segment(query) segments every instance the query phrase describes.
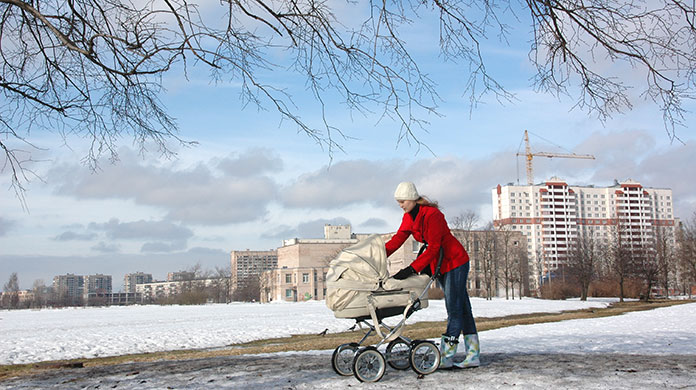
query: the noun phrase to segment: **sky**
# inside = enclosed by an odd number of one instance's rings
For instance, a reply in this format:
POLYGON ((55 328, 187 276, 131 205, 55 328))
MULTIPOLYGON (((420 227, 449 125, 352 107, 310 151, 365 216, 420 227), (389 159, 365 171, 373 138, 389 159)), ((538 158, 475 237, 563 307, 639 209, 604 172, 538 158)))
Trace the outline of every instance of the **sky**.
MULTIPOLYGON (((696 188, 690 168, 696 151, 694 129, 694 103, 686 100, 686 126, 677 127, 678 141, 667 134, 660 109, 651 102, 637 99, 632 109, 603 121, 575 106, 577 96, 558 96, 536 91, 531 82, 534 73, 529 61, 529 26, 522 18, 506 43, 491 38, 482 44, 489 70, 516 97, 510 102, 501 102, 487 94, 473 107, 464 91, 467 64, 445 61, 436 50, 436 25, 426 19, 404 33, 424 71, 438 84, 438 115, 427 116, 428 125, 414 134, 423 145, 399 141, 399 123, 375 113, 365 115, 349 111, 334 98, 327 105, 327 115, 349 138, 336 137, 342 148, 331 154, 266 105, 261 109, 243 103, 236 80, 214 84, 203 70, 193 67, 186 76, 174 70, 163 78, 162 101, 179 125, 179 137, 197 143, 189 147, 169 143, 176 156, 164 159, 153 147, 142 153, 127 136, 116 141, 119 161, 102 160, 94 173, 83 162, 90 143, 78 137, 64 139, 50 132, 33 132, 30 139, 40 149, 32 152, 34 176, 29 176, 22 204, 11 190, 7 168, 0 172, 0 280, 4 285, 13 271, 18 274, 20 288, 30 288, 37 279, 49 285, 56 274, 112 274, 115 291, 120 290, 124 273, 142 271, 162 281, 168 272, 188 269, 197 264, 208 270, 229 267, 229 251, 277 249, 284 239, 322 237, 324 224, 351 224, 355 233, 383 233, 397 230, 401 216, 392 194, 399 181, 413 181, 421 193, 439 201, 448 219, 471 209, 479 214, 481 226, 492 219, 491 191, 497 184, 526 183, 524 161, 515 154, 524 150, 523 131, 528 130, 533 151, 592 154, 596 160, 534 159, 534 182, 557 176, 574 185, 605 186, 631 178, 648 187, 673 189, 675 216, 686 221, 696 210, 696 188)), ((265 76, 293 94, 299 115, 313 124, 321 120, 321 113, 300 75, 278 71, 265 76)), ((641 72, 635 71, 625 77, 641 80, 641 72)))

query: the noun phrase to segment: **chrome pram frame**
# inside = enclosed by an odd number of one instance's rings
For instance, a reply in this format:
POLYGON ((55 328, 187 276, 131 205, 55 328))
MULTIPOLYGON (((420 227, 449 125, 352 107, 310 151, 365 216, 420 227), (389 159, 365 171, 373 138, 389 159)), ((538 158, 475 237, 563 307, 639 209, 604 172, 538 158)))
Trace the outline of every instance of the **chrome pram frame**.
MULTIPOLYGON (((378 382, 386 372, 386 364, 397 370, 406 370, 411 367, 418 375, 427 375, 433 373, 439 368, 440 358, 440 351, 436 344, 428 340, 414 340, 401 335, 405 326, 405 322, 412 314, 421 309, 421 301, 426 295, 439 274, 444 252, 441 247, 436 269, 423 290, 418 297, 405 307, 392 307, 381 309, 370 307, 370 316, 362 316, 355 318, 356 326, 366 331, 360 341, 352 343, 341 344, 334 351, 332 357, 332 367, 337 374, 344 376, 354 375, 360 382, 378 382), (384 323, 383 319, 402 314, 402 318, 395 326, 390 326, 384 323), (362 346, 365 341, 374 334, 379 335, 382 339, 374 345, 362 346), (384 355, 378 350, 383 344, 387 344, 384 355)), ((402 290, 385 290, 381 289, 372 292, 368 301, 374 296, 398 293, 402 290)))

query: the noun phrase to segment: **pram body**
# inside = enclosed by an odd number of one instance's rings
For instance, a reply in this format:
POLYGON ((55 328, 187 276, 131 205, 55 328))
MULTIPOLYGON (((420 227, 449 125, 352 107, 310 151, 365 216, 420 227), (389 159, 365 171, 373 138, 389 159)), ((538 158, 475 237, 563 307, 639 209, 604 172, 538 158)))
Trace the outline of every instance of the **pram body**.
POLYGON ((428 306, 427 292, 436 276, 418 275, 402 280, 389 278, 384 240, 378 235, 373 235, 345 249, 330 263, 327 275, 327 288, 326 303, 337 318, 354 319, 361 328, 366 328, 367 332, 359 342, 339 345, 334 352, 332 359, 332 367, 340 375, 354 375, 362 382, 376 382, 383 376, 385 369, 385 362, 397 369, 413 368, 417 372, 424 375, 435 371, 439 365, 439 350, 431 341, 412 340, 402 336, 406 319, 415 312, 428 306), (362 343, 371 335, 376 333, 382 339, 374 346, 361 347, 362 343), (383 319, 394 316, 403 316, 395 327, 384 324, 383 319), (386 358, 377 348, 387 343, 386 358))

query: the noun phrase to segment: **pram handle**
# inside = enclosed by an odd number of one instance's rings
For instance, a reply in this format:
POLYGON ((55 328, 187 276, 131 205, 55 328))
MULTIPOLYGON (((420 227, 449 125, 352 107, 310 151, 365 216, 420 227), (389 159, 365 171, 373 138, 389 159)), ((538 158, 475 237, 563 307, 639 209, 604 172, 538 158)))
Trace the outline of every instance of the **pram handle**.
POLYGON ((435 272, 434 272, 432 277, 430 278, 434 279, 438 277, 439 276, 439 272, 441 267, 444 256, 444 248, 440 246, 438 262, 436 266, 435 272))
MULTIPOLYGON (((436 266, 435 272, 431 275, 431 279, 433 280, 439 276, 439 271, 441 267, 444 256, 444 248, 440 246, 438 262, 436 266)), ((423 246, 420 249, 417 256, 415 257, 417 258, 424 252, 428 245, 426 241, 423 246)))

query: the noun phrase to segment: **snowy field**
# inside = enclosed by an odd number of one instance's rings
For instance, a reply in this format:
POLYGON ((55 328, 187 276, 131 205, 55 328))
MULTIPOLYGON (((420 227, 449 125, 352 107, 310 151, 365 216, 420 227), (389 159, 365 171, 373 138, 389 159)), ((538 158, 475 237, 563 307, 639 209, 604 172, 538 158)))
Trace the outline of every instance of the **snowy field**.
MULTIPOLYGON (((0 364, 15 364, 74 358, 85 358, 171 350, 220 347, 236 343, 301 334, 318 333, 326 329, 330 332, 343 332, 354 324, 353 320, 336 319, 322 301, 310 301, 299 303, 283 303, 261 304, 242 303, 195 306, 141 306, 0 311, 0 364)), ((495 299, 489 301, 473 297, 472 304, 475 317, 493 317, 529 313, 556 312, 593 307, 605 307, 616 299, 592 299, 586 302, 575 300, 558 301, 531 299, 515 300, 495 299)), ((429 307, 414 314, 408 322, 446 320, 444 301, 431 299, 429 307)), ((493 332, 489 335, 494 346, 499 333, 493 332)))

